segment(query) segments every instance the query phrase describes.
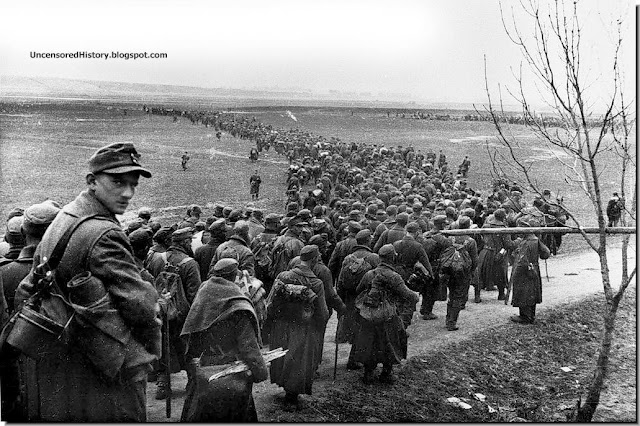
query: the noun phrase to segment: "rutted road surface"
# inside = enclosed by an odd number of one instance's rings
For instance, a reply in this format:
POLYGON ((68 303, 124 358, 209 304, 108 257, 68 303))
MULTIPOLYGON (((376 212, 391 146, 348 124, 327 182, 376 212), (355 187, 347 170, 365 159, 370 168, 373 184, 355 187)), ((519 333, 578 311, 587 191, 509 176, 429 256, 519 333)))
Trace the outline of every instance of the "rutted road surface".
MULTIPOLYGON (((434 312, 439 318, 432 321, 424 321, 416 313, 409 329, 408 358, 416 356, 468 338, 478 331, 493 327, 507 327, 518 326, 509 320, 510 316, 518 313, 516 308, 497 300, 497 292, 482 291, 482 304, 473 303, 473 286, 470 290, 470 301, 460 315, 458 322, 460 329, 454 332, 445 331, 444 320, 446 312, 446 302, 436 302, 434 312)), ((590 251, 584 253, 569 255, 559 255, 548 260, 549 281, 545 278, 544 262, 541 262, 541 272, 543 276, 543 303, 538 306, 537 317, 544 317, 546 309, 564 303, 577 301, 589 295, 603 292, 598 258, 596 252, 590 251)), ((148 384, 147 395, 148 421, 161 422, 179 421, 185 394, 186 372, 172 375, 174 394, 171 419, 165 417, 165 401, 154 400, 155 383, 148 384)), ((282 409, 281 400, 285 390, 267 381, 254 385, 254 397, 259 419, 263 421, 277 421, 282 409)), ((318 395, 328 391, 332 386, 335 346, 334 341, 337 321, 335 313, 329 321, 327 328, 322 362, 313 385, 313 394, 318 395)), ((361 379, 362 371, 346 371, 346 364, 350 348, 349 344, 339 344, 337 381, 356 381, 361 379)), ((617 288, 621 274, 621 249, 619 244, 612 244, 608 253, 609 265, 613 287, 617 288)), ((635 392, 626 400, 621 400, 620 395, 607 394, 606 388, 601 399, 601 405, 622 404, 634 404, 632 408, 635 413, 635 392)), ((632 242, 629 252, 631 268, 636 264, 636 245, 632 242)), ((303 395, 302 400, 315 397, 303 395)))

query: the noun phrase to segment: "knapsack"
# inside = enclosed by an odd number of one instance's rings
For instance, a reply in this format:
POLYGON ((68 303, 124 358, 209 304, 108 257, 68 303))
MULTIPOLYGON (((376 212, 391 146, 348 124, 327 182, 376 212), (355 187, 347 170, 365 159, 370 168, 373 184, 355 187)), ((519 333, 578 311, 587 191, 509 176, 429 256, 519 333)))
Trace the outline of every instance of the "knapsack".
POLYGON ((285 245, 286 243, 283 238, 282 241, 279 237, 274 243, 271 253, 271 267, 269 271, 269 274, 272 279, 275 279, 278 274, 283 271, 287 269, 288 263, 286 258, 286 254, 285 245))
POLYGON ((345 257, 342 264, 340 284, 341 290, 352 292, 355 291, 360 281, 366 272, 373 269, 372 265, 363 258, 357 257, 353 252, 345 257))
POLYGON ((472 262, 466 246, 466 242, 462 244, 459 244, 452 240, 452 244, 444 249, 440 257, 440 263, 441 271, 453 275, 458 275, 469 271, 471 267, 472 262))
POLYGON ((154 284, 159 294, 169 291, 170 295, 165 311, 167 320, 183 320, 188 313, 190 306, 187 300, 181 278, 179 274, 181 265, 185 264, 191 258, 187 257, 176 265, 173 264, 168 260, 166 252, 159 254, 164 262, 164 265, 162 270, 155 279, 154 284))
POLYGON ((276 238, 273 238, 268 242, 257 240, 252 250, 254 256, 256 276, 261 279, 268 278, 268 274, 272 267, 272 253, 276 238))

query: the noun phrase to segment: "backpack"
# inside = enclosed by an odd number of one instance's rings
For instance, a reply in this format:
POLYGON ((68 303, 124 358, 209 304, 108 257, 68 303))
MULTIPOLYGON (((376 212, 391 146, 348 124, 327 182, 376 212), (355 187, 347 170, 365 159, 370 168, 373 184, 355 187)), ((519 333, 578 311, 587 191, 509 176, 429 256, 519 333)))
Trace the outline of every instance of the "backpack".
POLYGON ((159 254, 164 262, 164 266, 162 270, 155 279, 154 284, 159 294, 165 292, 169 292, 170 296, 168 301, 166 307, 163 307, 163 312, 166 316, 167 320, 184 320, 190 308, 190 304, 187 300, 181 278, 179 274, 181 266, 192 258, 187 257, 176 265, 168 261, 166 252, 159 254))
POLYGON ((364 259, 366 258, 360 258, 351 253, 345 257, 343 262, 339 280, 341 289, 342 290, 350 292, 354 292, 365 273, 373 268, 371 264, 364 259))
POLYGON ((241 280, 240 281, 243 291, 245 291, 250 299, 256 314, 261 329, 266 317, 266 291, 262 281, 257 278, 250 276, 247 271, 243 271, 241 280))
POLYGON ((254 256, 256 277, 260 279, 269 278, 269 273, 272 268, 272 254, 274 245, 277 238, 274 238, 267 242, 256 239, 256 245, 251 249, 254 256))
POLYGON ((286 258, 286 254, 284 238, 281 241, 279 237, 274 243, 271 253, 271 267, 269 271, 269 276, 273 279, 275 279, 279 272, 286 270, 288 266, 288 262, 286 258))
POLYGON ((456 243, 453 239, 452 245, 445 248, 440 257, 440 263, 441 271, 451 275, 459 275, 469 271, 472 265, 471 258, 466 247, 466 243, 460 244, 456 243))

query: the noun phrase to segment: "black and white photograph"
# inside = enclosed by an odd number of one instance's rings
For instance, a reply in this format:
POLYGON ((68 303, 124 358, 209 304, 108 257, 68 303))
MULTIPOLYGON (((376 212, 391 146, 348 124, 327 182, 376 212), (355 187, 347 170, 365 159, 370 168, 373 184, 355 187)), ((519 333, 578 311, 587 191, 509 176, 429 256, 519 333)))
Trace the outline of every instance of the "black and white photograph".
POLYGON ((29 0, 0 3, 0 422, 199 423, 219 422, 370 423, 638 422, 637 397, 637 4, 632 0, 110 0, 29 0))

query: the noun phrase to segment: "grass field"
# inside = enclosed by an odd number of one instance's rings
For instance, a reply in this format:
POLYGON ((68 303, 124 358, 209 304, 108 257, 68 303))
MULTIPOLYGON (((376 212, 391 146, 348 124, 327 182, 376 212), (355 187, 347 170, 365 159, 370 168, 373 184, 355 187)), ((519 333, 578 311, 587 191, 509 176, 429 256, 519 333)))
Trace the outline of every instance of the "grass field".
MULTIPOLYGON (((132 141, 142 154, 141 162, 152 170, 154 178, 142 182, 129 210, 145 205, 158 210, 160 215, 169 218, 183 213, 183 206, 193 203, 205 204, 217 202, 238 206, 250 201, 248 180, 254 169, 247 157, 252 143, 226 135, 219 141, 215 138, 213 129, 181 119, 174 123, 170 117, 145 115, 139 106, 92 101, 62 102, 0 103, 0 123, 1 187, 0 214, 3 218, 15 206, 25 207, 48 197, 65 203, 73 199, 84 187, 87 159, 99 146, 118 141, 132 141), (182 172, 179 158, 186 149, 190 155, 189 171, 182 172), (123 115, 122 108, 127 108, 127 116, 123 115)), ((469 179, 470 186, 486 193, 491 179, 487 145, 495 146, 493 126, 484 122, 418 120, 389 117, 381 110, 317 107, 246 107, 245 114, 277 128, 296 128, 329 138, 335 136, 346 142, 364 142, 386 146, 413 145, 417 149, 443 151, 454 170, 466 154, 472 161, 469 179), (285 115, 288 108, 296 115, 297 122, 285 115)), ((545 147, 537 143, 523 126, 513 126, 513 135, 530 144, 519 154, 532 160, 534 169, 545 187, 563 196, 568 206, 586 223, 594 224, 590 203, 578 189, 568 187, 561 172, 545 147)), ((255 165, 263 179, 262 198, 257 205, 268 210, 282 211, 284 200, 283 191, 286 163, 272 150, 255 165)), ((607 195, 618 189, 619 169, 611 154, 602 165, 603 192, 607 195)), ((221 109, 220 105, 198 106, 177 103, 170 107, 201 110, 221 109)), ((229 101, 229 106, 240 105, 229 101)))

